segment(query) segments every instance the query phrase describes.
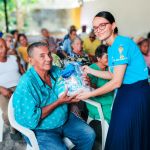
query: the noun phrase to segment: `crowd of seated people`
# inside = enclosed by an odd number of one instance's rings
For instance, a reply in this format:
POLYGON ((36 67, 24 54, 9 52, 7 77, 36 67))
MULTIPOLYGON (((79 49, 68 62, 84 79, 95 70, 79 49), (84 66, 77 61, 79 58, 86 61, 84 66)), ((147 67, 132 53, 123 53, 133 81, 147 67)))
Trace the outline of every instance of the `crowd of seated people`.
MULTIPOLYGON (((81 66, 87 65, 96 70, 108 70, 107 65, 107 46, 101 44, 102 42, 97 39, 93 31, 88 35, 84 36, 80 35, 77 35, 77 29, 75 26, 71 26, 68 32, 61 41, 57 42, 57 41, 50 33, 46 28, 41 29, 41 36, 42 38, 41 43, 45 43, 48 47, 48 49, 51 54, 52 60, 51 62, 53 66, 57 66, 61 71, 65 66, 65 61, 74 62, 79 62, 81 66)), ((9 125, 7 113, 7 108, 9 100, 15 89, 18 84, 19 80, 24 73, 26 74, 30 70, 32 70, 35 66, 38 67, 38 65, 33 63, 29 57, 28 47, 33 43, 28 42, 28 37, 24 34, 18 32, 18 30, 15 30, 10 33, 3 36, 5 38, 0 38, 0 107, 3 113, 3 117, 5 124, 9 125), (9 77, 11 73, 11 78, 9 77)), ((75 101, 76 107, 71 107, 71 112, 75 112, 74 114, 78 117, 86 121, 88 115, 94 119, 100 119, 95 108, 82 102, 75 101)), ((113 92, 99 97, 93 97, 92 100, 97 102, 101 104, 103 110, 104 116, 108 123, 109 123, 111 115, 111 108, 113 100, 113 92)), ((142 38, 137 41, 149 69, 150 71, 150 38, 149 36, 146 38, 142 38)), ((91 75, 85 76, 85 80, 88 80, 88 85, 93 88, 97 88, 107 83, 109 81, 95 77, 91 75)), ((46 81, 42 79, 48 86, 52 87, 53 83, 46 81)), ((62 103, 67 103, 66 96, 63 100, 65 101, 60 103, 56 108, 62 103)), ((44 117, 45 119, 52 111, 48 111, 44 117)), ((33 48, 35 54, 36 52, 36 48, 33 48)), ((41 55, 42 60, 45 56, 41 55)), ((40 113, 37 114, 40 116, 40 113)), ((94 134, 93 137, 94 140, 94 134)))

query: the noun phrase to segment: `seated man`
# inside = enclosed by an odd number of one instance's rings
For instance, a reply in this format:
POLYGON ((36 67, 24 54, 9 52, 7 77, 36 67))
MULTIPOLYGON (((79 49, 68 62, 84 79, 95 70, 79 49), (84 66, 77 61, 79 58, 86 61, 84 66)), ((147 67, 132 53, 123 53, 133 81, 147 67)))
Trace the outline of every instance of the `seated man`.
POLYGON ((96 49, 101 43, 97 38, 96 40, 96 36, 93 31, 89 34, 89 37, 85 38, 83 41, 83 48, 85 52, 89 55, 91 61, 93 62, 96 60, 94 58, 96 49))
POLYGON ((25 127, 29 128, 33 130, 36 136, 40 149, 41 150, 67 150, 67 148, 63 141, 63 137, 67 137, 75 144, 75 149, 80 150, 91 150, 94 142, 95 136, 94 132, 88 125, 73 114, 68 112, 67 102, 68 103, 79 101, 73 97, 67 97, 67 90, 60 96, 60 90, 61 85, 57 84, 61 81, 59 68, 51 66, 52 62, 51 52, 50 52, 46 43, 41 42, 37 42, 30 45, 27 50, 29 57, 29 61, 33 67, 30 68, 22 77, 20 81, 14 94, 13 101, 13 105, 15 113, 15 118, 18 123, 25 127))
POLYGON ((5 124, 9 125, 8 116, 7 112, 9 99, 10 98, 18 83, 21 76, 24 72, 23 68, 22 67, 18 61, 17 62, 17 57, 13 55, 7 55, 7 48, 5 40, 2 38, 0 38, 0 107, 3 113, 3 119, 5 124))

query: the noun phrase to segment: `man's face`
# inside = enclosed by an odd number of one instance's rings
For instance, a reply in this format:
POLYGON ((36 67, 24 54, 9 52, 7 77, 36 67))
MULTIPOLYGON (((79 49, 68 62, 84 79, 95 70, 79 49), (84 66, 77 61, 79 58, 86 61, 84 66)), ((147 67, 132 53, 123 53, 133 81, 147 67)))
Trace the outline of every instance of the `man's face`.
POLYGON ((2 39, 0 39, 0 57, 2 58, 6 57, 7 53, 6 42, 2 39))
POLYGON ((43 46, 39 47, 34 48, 32 55, 33 56, 29 58, 31 65, 33 65, 36 70, 39 71, 47 71, 51 69, 52 63, 52 58, 51 53, 48 48, 49 47, 43 46))
POLYGON ((90 33, 89 38, 91 42, 95 41, 96 37, 94 33, 90 33))

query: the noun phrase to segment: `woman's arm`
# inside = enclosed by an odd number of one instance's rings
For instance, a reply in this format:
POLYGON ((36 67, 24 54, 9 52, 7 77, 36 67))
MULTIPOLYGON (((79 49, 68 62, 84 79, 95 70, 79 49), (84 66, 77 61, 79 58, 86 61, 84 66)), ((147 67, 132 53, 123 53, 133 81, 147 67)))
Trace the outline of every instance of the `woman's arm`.
POLYGON ((101 71, 95 70, 91 68, 88 66, 83 66, 83 71, 87 74, 92 74, 94 76, 105 79, 112 79, 113 78, 113 74, 111 72, 107 71, 101 71))
POLYGON ((120 87, 122 83, 124 75, 126 69, 126 65, 119 65, 115 67, 114 68, 114 72, 112 80, 111 80, 108 82, 103 86, 91 92, 83 92, 79 94, 77 98, 82 99, 88 99, 89 97, 93 97, 102 95, 112 91, 115 89, 120 87))

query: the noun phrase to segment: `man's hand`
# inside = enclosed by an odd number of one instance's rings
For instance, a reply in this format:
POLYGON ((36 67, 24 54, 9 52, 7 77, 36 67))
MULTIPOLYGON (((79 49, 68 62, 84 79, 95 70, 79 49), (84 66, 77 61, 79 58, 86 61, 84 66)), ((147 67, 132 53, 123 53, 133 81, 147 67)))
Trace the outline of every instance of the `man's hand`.
POLYGON ((73 97, 70 96, 70 98, 67 94, 68 92, 68 88, 60 97, 58 100, 59 102, 59 104, 68 103, 70 103, 73 97))
POLYGON ((4 96, 8 98, 10 98, 12 94, 12 91, 6 88, 2 87, 0 87, 0 93, 4 96))

